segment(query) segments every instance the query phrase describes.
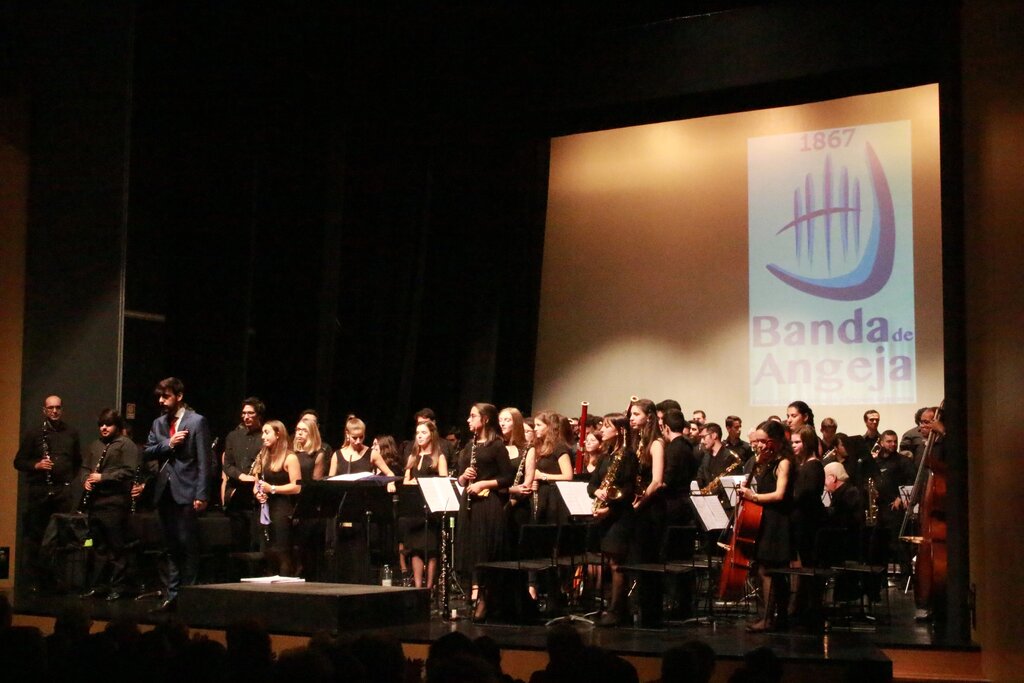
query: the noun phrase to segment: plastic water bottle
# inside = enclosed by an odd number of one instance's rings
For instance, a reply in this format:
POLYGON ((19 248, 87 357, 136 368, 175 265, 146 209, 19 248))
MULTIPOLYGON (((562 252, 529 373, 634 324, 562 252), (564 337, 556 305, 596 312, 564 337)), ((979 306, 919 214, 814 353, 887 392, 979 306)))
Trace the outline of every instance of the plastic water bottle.
POLYGON ((387 564, 385 564, 382 569, 381 576, 382 577, 381 584, 383 586, 387 586, 389 587, 393 585, 393 576, 391 567, 387 564))

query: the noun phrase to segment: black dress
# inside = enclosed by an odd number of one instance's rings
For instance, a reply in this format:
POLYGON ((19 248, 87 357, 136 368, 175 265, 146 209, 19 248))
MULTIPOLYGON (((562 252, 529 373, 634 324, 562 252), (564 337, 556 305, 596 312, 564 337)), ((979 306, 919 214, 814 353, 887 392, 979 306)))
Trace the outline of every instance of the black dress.
MULTIPOLYGON (((642 562, 656 562, 659 558, 659 551, 665 529, 666 501, 664 487, 649 496, 645 497, 637 510, 635 544, 638 559, 642 562)), ((639 462, 639 478, 642 489, 636 493, 642 493, 646 491, 653 480, 653 462, 646 464, 639 462)), ((663 464, 663 483, 665 469, 663 464)))
POLYGON ((553 475, 561 475, 561 469, 558 461, 564 455, 569 456, 569 448, 563 444, 555 448, 551 454, 545 457, 536 456, 535 466, 536 470, 535 476, 538 480, 536 521, 540 524, 566 524, 569 519, 569 512, 557 488, 556 482, 541 480, 538 474, 553 475))
MULTIPOLYGON (((613 483, 621 492, 621 498, 608 502, 609 513, 594 522, 600 538, 600 546, 602 552, 624 557, 628 553, 635 531, 635 511, 632 505, 635 495, 635 487, 638 468, 637 458, 631 450, 627 450, 623 455, 613 483)), ((604 455, 599 459, 597 469, 592 473, 587 493, 593 497, 595 493, 601 486, 610 466, 614 456, 604 455)))
MULTIPOLYGON (((507 527, 503 497, 496 489, 488 489, 489 493, 484 497, 463 495, 457 519, 455 547, 455 567, 464 577, 470 577, 478 563, 504 559, 507 552, 506 533, 507 527)), ((498 480, 498 489, 506 489, 511 485, 514 474, 504 443, 498 438, 485 443, 476 444, 476 459, 477 481, 498 480)), ((470 443, 460 453, 457 471, 461 474, 470 464, 472 447, 470 443)))
MULTIPOLYGON (((263 540, 264 547, 279 551, 288 551, 290 547, 290 532, 294 504, 292 495, 278 494, 270 494, 267 488, 270 519, 269 529, 265 528, 269 533, 269 542, 265 534, 263 540)), ((262 475, 263 481, 269 486, 284 486, 290 483, 289 473, 285 467, 281 471, 265 470, 262 475)))
MULTIPOLYGON (((770 503, 765 503, 755 557, 759 561, 768 565, 787 565, 795 556, 795 546, 792 541, 790 518, 792 508, 793 492, 796 478, 791 465, 790 474, 787 481, 787 488, 783 500, 770 503)), ((783 459, 779 458, 768 464, 764 472, 757 476, 755 489, 758 494, 765 494, 775 492, 778 484, 777 470, 783 459)))
POLYGON ((363 452, 360 458, 353 461, 349 461, 345 458, 340 449, 336 452, 337 469, 334 475, 339 475, 366 472, 373 472, 373 467, 371 455, 371 449, 367 448, 363 452))
MULTIPOLYGON (((437 520, 431 517, 428 525, 423 515, 417 516, 403 516, 399 518, 399 536, 407 554, 412 555, 431 557, 436 557, 438 553, 440 528, 437 520)), ((417 480, 438 476, 438 460, 431 461, 426 457, 421 457, 417 466, 412 473, 417 480)))
POLYGON ((801 563, 805 566, 815 566, 815 545, 818 532, 821 526, 824 513, 822 498, 825 477, 822 462, 817 458, 806 460, 797 470, 794 494, 794 508, 792 517, 793 537, 801 563))

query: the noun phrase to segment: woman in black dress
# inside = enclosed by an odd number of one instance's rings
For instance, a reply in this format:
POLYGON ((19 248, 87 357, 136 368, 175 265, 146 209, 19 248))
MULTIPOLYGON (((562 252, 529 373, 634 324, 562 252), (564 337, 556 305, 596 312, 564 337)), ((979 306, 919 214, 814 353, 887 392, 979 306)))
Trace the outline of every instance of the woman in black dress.
MULTIPOLYGON (((509 526, 508 533, 511 554, 514 554, 515 543, 519 536, 521 526, 531 521, 531 505, 532 479, 527 477, 526 467, 529 448, 527 445, 524 419, 520 411, 513 407, 505 407, 499 413, 498 420, 502 438, 505 444, 511 465, 515 472, 513 483, 508 489, 507 516, 509 526)), ((532 435, 533 428, 531 418, 530 430, 532 435)))
POLYGON ((641 487, 632 505, 637 511, 637 531, 636 535, 638 555, 641 562, 654 562, 658 560, 659 548, 664 532, 665 502, 660 490, 664 485, 664 442, 658 428, 658 421, 655 403, 649 399, 637 399, 631 403, 629 417, 631 446, 637 454, 641 487))
POLYGON ((345 442, 332 456, 328 476, 366 472, 378 472, 388 476, 394 476, 393 471, 381 455, 380 450, 367 447, 364 442, 366 430, 365 423, 354 415, 349 415, 346 423, 345 434, 345 442))
MULTIPOLYGON (((433 589, 437 570, 438 540, 439 528, 433 518, 428 525, 423 516, 400 517, 399 524, 401 542, 400 551, 412 566, 413 584, 417 589, 424 586, 424 562, 427 568, 426 588, 433 589)), ((440 436, 434 422, 420 422, 416 428, 412 450, 405 467, 403 485, 412 486, 418 485, 419 479, 430 477, 448 477, 447 461, 442 448, 440 436)))
POLYGON ((290 575, 293 566, 290 556, 290 532, 294 505, 293 497, 300 492, 301 471, 299 461, 290 448, 287 430, 281 421, 273 420, 263 425, 262 432, 263 447, 257 457, 256 478, 253 491, 260 507, 260 523, 262 527, 261 548, 272 567, 275 574, 290 575))
POLYGON ((753 435, 751 444, 756 454, 753 474, 752 489, 743 483, 739 490, 740 497, 762 505, 764 509, 754 556, 760 578, 765 612, 761 619, 746 628, 751 632, 762 632, 773 626, 782 626, 775 618, 776 607, 781 606, 780 619, 785 620, 788 603, 789 583, 784 579, 774 582, 767 572, 772 569, 788 567, 795 556, 795 548, 792 542, 790 520, 795 479, 792 472, 792 458, 790 444, 786 439, 785 428, 781 423, 769 420, 759 425, 753 435))
POLYGON ((600 429, 600 434, 605 448, 588 485, 588 492, 594 499, 594 520, 596 529, 600 536, 600 550, 609 563, 611 573, 609 606, 599 622, 600 626, 614 626, 624 618, 627 607, 626 578, 619 568, 626 560, 634 534, 635 511, 632 504, 635 496, 638 467, 636 456, 628 446, 628 417, 622 413, 612 413, 604 416, 600 429))
POLYGON ((486 588, 480 584, 480 574, 475 570, 478 563, 503 559, 506 552, 506 523, 504 499, 498 492, 511 486, 514 474, 505 446, 500 436, 497 410, 492 404, 476 403, 471 409, 467 422, 470 433, 470 442, 460 453, 457 471, 461 472, 458 478, 459 485, 465 487, 457 520, 455 551, 456 568, 462 576, 471 578, 472 596, 476 601, 474 620, 481 621, 486 615, 486 588))
MULTIPOLYGON (((292 447, 300 463, 300 483, 325 479, 330 456, 329 448, 323 444, 315 418, 308 415, 301 418, 295 428, 292 447)), ((315 580, 317 559, 323 553, 323 527, 322 520, 314 515, 301 518, 294 516, 291 536, 292 550, 296 576, 315 580)))
POLYGON ((544 524, 565 524, 568 520, 568 512, 554 482, 559 481, 572 481, 573 477, 572 463, 569 448, 562 436, 561 427, 562 415, 551 411, 541 411, 534 419, 535 441, 527 456, 527 477, 532 480, 532 489, 535 494, 533 517, 536 522, 544 524))
MULTIPOLYGON (((791 435, 791 444, 797 466, 792 521, 792 538, 796 546, 797 558, 790 563, 793 568, 817 566, 816 544, 825 514, 822 500, 825 482, 824 466, 819 456, 819 438, 812 427, 804 426, 791 435)), ((790 617, 799 613, 808 617, 808 626, 813 624, 819 611, 821 599, 813 578, 804 578, 793 575, 791 585, 790 617)))

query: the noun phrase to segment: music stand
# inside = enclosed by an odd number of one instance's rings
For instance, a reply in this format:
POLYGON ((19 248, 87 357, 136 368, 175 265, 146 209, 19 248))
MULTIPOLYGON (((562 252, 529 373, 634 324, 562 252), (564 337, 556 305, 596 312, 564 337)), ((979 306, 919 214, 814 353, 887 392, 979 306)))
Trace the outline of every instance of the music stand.
MULTIPOLYGON (((574 561, 577 550, 579 550, 582 566, 587 566, 587 550, 590 524, 593 519, 593 500, 587 491, 590 475, 571 481, 556 481, 556 487, 569 513, 571 523, 563 526, 559 536, 559 544, 558 553, 560 557, 565 544, 564 536, 568 533, 573 533, 577 529, 583 529, 583 541, 570 548, 570 568, 574 574, 577 566, 574 561)), ((599 610, 581 615, 570 613, 546 621, 546 626, 564 621, 585 623, 593 626, 594 622, 590 617, 598 614, 599 610)), ((580 599, 574 591, 570 607, 579 605, 580 599)), ((585 586, 586 577, 585 573, 581 579, 585 586)))
POLYGON ((454 563, 454 544, 455 518, 461 506, 461 489, 457 484, 456 480, 444 477, 425 477, 418 479, 420 492, 425 504, 424 514, 439 514, 442 526, 439 574, 445 578, 440 587, 440 610, 442 619, 454 619, 458 617, 450 609, 450 598, 453 593, 463 597, 466 595, 453 571, 454 563))
POLYGON ((711 624, 715 622, 714 610, 715 596, 711 570, 713 565, 712 544, 709 537, 716 532, 720 533, 729 527, 729 518, 717 493, 713 494, 703 495, 691 492, 688 500, 695 513, 696 518, 705 538, 706 561, 708 570, 707 581, 706 601, 708 606, 708 615, 704 617, 693 617, 683 623, 711 624))
POLYGON ((329 554, 336 554, 338 528, 354 528, 358 524, 364 524, 364 555, 360 558, 362 567, 353 567, 350 575, 358 579, 357 583, 376 583, 369 580, 369 568, 372 549, 371 538, 371 524, 375 521, 381 524, 393 523, 393 509, 386 487, 388 483, 399 481, 397 477, 369 476, 356 480, 327 480, 313 481, 303 484, 296 507, 296 512, 308 516, 312 514, 330 518, 332 522, 332 533, 328 534, 329 554))

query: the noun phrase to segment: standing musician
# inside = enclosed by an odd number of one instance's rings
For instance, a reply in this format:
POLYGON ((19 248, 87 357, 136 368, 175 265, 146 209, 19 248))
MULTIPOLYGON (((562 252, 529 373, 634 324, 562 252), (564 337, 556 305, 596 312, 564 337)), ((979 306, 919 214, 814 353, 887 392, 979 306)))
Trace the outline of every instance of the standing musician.
POLYGON ((788 567, 794 556, 794 548, 790 533, 790 519, 795 481, 790 445, 786 438, 786 429, 781 423, 769 420, 760 424, 754 434, 751 443, 757 455, 750 489, 745 482, 738 490, 743 499, 762 505, 764 510, 754 555, 761 580, 762 598, 765 611, 761 619, 747 626, 748 632, 763 632, 772 628, 783 628, 787 615, 789 584, 784 578, 774 582, 768 571, 772 569, 788 567))
MULTIPOLYGON (((300 468, 300 483, 322 480, 326 475, 330 454, 329 447, 322 442, 317 422, 312 416, 304 415, 296 425, 293 438, 292 449, 298 459, 300 468)), ((323 520, 314 515, 297 518, 293 515, 293 525, 291 537, 296 576, 315 579, 317 560, 323 549, 323 520)))
MULTIPOLYGON (((849 473, 840 462, 834 461, 824 465, 825 479, 825 488, 830 497, 830 504, 825 510, 824 526, 829 534, 836 535, 843 540, 828 545, 836 554, 831 557, 819 558, 827 566, 841 566, 848 561, 859 561, 861 557, 861 541, 865 519, 862 494, 850 481, 849 473)), ((845 601, 858 599, 862 592, 859 581, 855 575, 842 572, 837 575, 834 591, 837 601, 845 601)))
POLYGON ((601 552, 609 562, 611 576, 610 599, 608 608, 599 621, 599 626, 615 626, 624 619, 627 609, 626 578, 620 568, 627 558, 635 531, 635 521, 636 513, 632 504, 635 496, 637 476, 639 470, 637 458, 628 444, 629 419, 622 413, 611 413, 604 416, 600 429, 604 450, 588 485, 588 492, 594 499, 594 521, 601 538, 600 543, 601 552))
MULTIPOLYGON (((506 447, 511 465, 515 471, 513 481, 507 492, 509 499, 507 504, 509 525, 508 538, 517 540, 521 526, 529 523, 532 515, 531 501, 533 488, 532 475, 527 477, 527 464, 530 448, 527 443, 524 418, 519 410, 513 407, 507 407, 500 410, 498 419, 501 435, 506 447)), ((533 418, 530 422, 530 433, 533 434, 533 418)), ((514 542, 509 549, 514 551, 514 542)))
POLYGON ((138 447, 124 435, 124 421, 117 411, 106 408, 98 416, 99 438, 89 446, 84 464, 88 473, 83 483, 84 488, 82 510, 88 514, 89 530, 94 546, 94 565, 88 590, 79 597, 85 598, 105 594, 108 602, 116 601, 125 593, 127 586, 127 560, 125 550, 126 529, 130 502, 130 490, 138 463, 138 447), (101 581, 107 574, 109 568, 109 576, 105 582, 101 581))
POLYGON ((693 520, 693 510, 689 503, 690 484, 696 477, 698 463, 691 444, 682 434, 687 424, 685 417, 679 409, 669 409, 664 414, 662 420, 662 436, 666 443, 665 450, 665 487, 662 494, 665 500, 665 520, 668 525, 690 524, 693 520))
POLYGON ((658 427, 656 407, 651 399, 637 399, 631 403, 629 411, 630 445, 636 454, 639 463, 638 480, 639 486, 632 505, 637 512, 637 532, 635 536, 641 562, 657 561, 660 543, 664 532, 665 501, 660 492, 664 485, 665 462, 664 451, 664 442, 658 427))
POLYGON ((511 486, 514 473, 498 428, 498 411, 491 403, 477 403, 472 406, 467 422, 470 433, 470 441, 460 453, 457 471, 461 471, 457 481, 464 489, 457 520, 455 555, 456 568, 463 577, 470 577, 472 584, 471 599, 475 600, 473 621, 482 621, 486 616, 486 586, 481 585, 481 574, 475 570, 478 563, 503 559, 506 552, 506 537, 507 523, 505 518, 504 501, 498 492, 511 486))
POLYGON ((154 391, 165 414, 154 420, 144 450, 144 458, 160 460, 161 466, 155 480, 153 500, 159 512, 166 547, 161 567, 161 575, 166 591, 165 600, 155 611, 171 611, 175 609, 180 586, 194 584, 197 577, 199 557, 199 538, 197 514, 206 508, 210 437, 209 428, 205 418, 187 406, 184 401, 184 384, 179 378, 169 377, 159 382, 154 391))
POLYGON ((539 523, 548 524, 565 524, 568 520, 568 512, 554 483, 558 481, 571 481, 573 477, 572 460, 569 447, 564 440, 561 428, 562 415, 551 411, 541 411, 534 419, 534 428, 535 438, 533 446, 527 454, 526 476, 532 483, 532 490, 536 495, 534 502, 533 518, 539 523))
POLYGON ((53 582, 52 572, 46 565, 40 553, 43 536, 52 514, 70 512, 72 507, 70 484, 78 475, 82 463, 78 432, 63 421, 63 405, 60 396, 50 395, 45 398, 42 410, 43 419, 40 426, 27 431, 23 436, 13 464, 16 469, 25 473, 28 486, 28 499, 22 520, 21 566, 28 574, 27 579, 32 593, 47 587, 53 582))
POLYGON ((291 575, 293 568, 290 535, 294 505, 294 496, 301 491, 301 467, 298 457, 292 452, 286 427, 280 421, 271 420, 262 427, 261 436, 263 446, 257 458, 256 477, 253 487, 254 497, 261 507, 260 524, 262 528, 261 549, 274 569, 274 574, 291 575))
POLYGON ((255 529, 252 518, 253 512, 253 481, 252 467, 262 447, 261 434, 266 408, 264 403, 257 397, 249 397, 243 400, 241 411, 241 423, 226 436, 222 466, 224 481, 222 504, 231 524, 233 548, 245 552, 255 545, 255 529))
MULTIPOLYGON (((401 517, 398 521, 400 540, 399 550, 403 564, 409 559, 412 566, 413 584, 416 588, 424 587, 424 566, 426 562, 426 588, 432 589, 437 575, 438 537, 440 531, 434 519, 428 524, 422 515, 411 517, 401 517)), ((416 486, 419 479, 429 477, 448 477, 447 461, 436 425, 431 420, 417 424, 412 449, 405 467, 403 485, 416 486)))
MULTIPOLYGON (((792 536, 796 551, 796 557, 790 565, 796 568, 818 566, 818 559, 815 554, 818 535, 824 516, 822 497, 825 486, 824 468, 819 456, 819 440, 813 428, 807 424, 791 434, 790 441, 797 466, 794 490, 794 510, 791 518, 792 536)), ((821 603, 820 587, 814 577, 802 577, 794 575, 789 615, 794 616, 798 611, 801 617, 807 620, 807 625, 817 627, 820 623, 819 607, 821 603)))

